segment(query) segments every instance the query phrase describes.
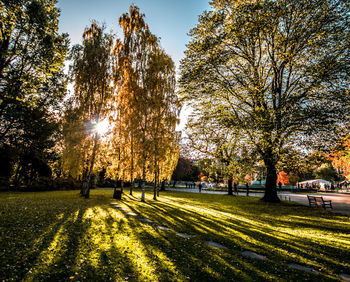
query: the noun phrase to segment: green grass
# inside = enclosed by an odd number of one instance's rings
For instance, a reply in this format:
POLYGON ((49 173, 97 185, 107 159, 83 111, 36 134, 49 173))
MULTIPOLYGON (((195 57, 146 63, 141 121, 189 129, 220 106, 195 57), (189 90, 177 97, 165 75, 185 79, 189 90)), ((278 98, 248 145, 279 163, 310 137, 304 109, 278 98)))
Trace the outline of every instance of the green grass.
POLYGON ((125 215, 129 212, 121 210, 112 205, 112 190, 91 190, 91 198, 87 200, 79 197, 77 191, 29 193, 0 193, 0 280, 27 281, 53 280, 90 281, 126 280, 131 281, 234 281, 251 280, 257 281, 268 280, 280 281, 315 280, 339 280, 339 273, 349 273, 350 265, 350 224, 349 217, 332 214, 319 209, 313 209, 288 203, 276 204, 266 204, 254 198, 219 195, 173 192, 163 192, 157 202, 151 199, 151 192, 147 192, 146 203, 140 202, 140 195, 137 191, 133 197, 124 194, 120 205, 141 215, 137 217, 125 215), (296 263, 311 267, 319 271, 319 276, 287 268, 289 263, 296 263), (266 256, 269 261, 257 261, 240 255, 243 250, 250 250, 266 256), (173 232, 158 230, 157 225, 166 226, 177 232, 181 232, 196 235, 188 240, 178 236, 173 232), (209 240, 224 244, 228 249, 218 249, 205 245, 209 240), (150 218, 154 223, 144 223, 138 220, 142 217, 150 218))

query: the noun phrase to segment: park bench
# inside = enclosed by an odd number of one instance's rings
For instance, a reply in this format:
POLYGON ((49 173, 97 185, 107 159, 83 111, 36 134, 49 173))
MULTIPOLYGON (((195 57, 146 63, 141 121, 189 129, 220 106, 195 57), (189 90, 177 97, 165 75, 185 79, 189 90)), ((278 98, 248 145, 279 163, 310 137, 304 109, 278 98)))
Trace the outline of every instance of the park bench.
POLYGON ((313 196, 307 195, 310 207, 321 207, 325 209, 333 209, 331 200, 324 200, 322 196, 313 196))

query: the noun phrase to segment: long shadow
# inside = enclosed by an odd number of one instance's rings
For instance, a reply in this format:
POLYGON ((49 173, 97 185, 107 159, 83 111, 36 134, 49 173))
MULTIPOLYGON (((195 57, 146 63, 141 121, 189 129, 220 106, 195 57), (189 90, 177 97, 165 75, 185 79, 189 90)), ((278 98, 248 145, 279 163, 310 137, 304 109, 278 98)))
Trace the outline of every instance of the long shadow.
MULTIPOLYGON (((191 273, 197 273, 196 279, 200 281, 205 278, 205 281, 215 280, 216 281, 220 280, 220 274, 207 266, 208 269, 203 268, 204 262, 202 261, 203 257, 211 257, 211 250, 205 247, 199 239, 195 241, 203 248, 196 258, 194 253, 187 252, 185 247, 183 243, 193 243, 193 241, 188 241, 183 239, 159 230, 156 228, 151 232, 157 235, 153 235, 149 232, 143 232, 133 233, 143 245, 145 253, 149 258, 157 261, 157 267, 160 281, 166 281, 173 280, 176 274, 169 270, 169 263, 167 263, 163 260, 159 259, 155 253, 155 250, 158 250, 169 258, 170 262, 176 262, 176 269, 182 273, 182 277, 184 278, 191 273)), ((140 226, 140 222, 131 217, 127 223, 134 231, 140 226)))
POLYGON ((87 208, 81 208, 76 211, 78 213, 77 215, 73 214, 73 217, 66 221, 62 228, 63 228, 61 236, 59 244, 61 248, 64 244, 64 252, 57 251, 54 255, 50 264, 46 266, 42 265, 42 268, 31 278, 36 281, 39 280, 52 280, 56 281, 73 276, 74 276, 74 268, 76 257, 78 253, 80 242, 81 237, 86 231, 90 225, 83 222, 83 217, 87 208), (65 235, 68 237, 66 240, 62 240, 65 235))
MULTIPOLYGON (((242 248, 250 247, 254 250, 259 250, 271 254, 271 249, 282 250, 291 255, 290 262, 293 262, 293 256, 300 256, 307 260, 312 261, 320 259, 326 261, 327 264, 337 264, 338 268, 341 263, 341 261, 331 262, 321 255, 315 258, 315 253, 317 254, 321 250, 319 243, 311 241, 313 239, 302 238, 298 240, 291 235, 278 232, 278 238, 274 235, 270 235, 269 233, 274 231, 273 227, 263 227, 263 224, 257 226, 252 224, 248 224, 238 220, 228 219, 230 228, 234 228, 238 233, 235 237, 235 239, 231 239, 231 245, 235 244, 242 248), (249 243, 244 245, 242 242, 242 238, 258 238, 258 240, 265 244, 257 243, 249 243)), ((174 225, 174 221, 165 220, 168 217, 185 219, 193 225, 197 225, 193 220, 193 212, 181 210, 180 212, 167 203, 168 209, 164 203, 158 202, 152 202, 146 204, 153 209, 147 212, 148 216, 153 219, 156 218, 160 221, 165 222, 171 227, 178 230, 181 230, 185 228, 186 223, 181 221, 174 225), (176 215, 172 214, 176 210, 176 215)), ((210 224, 212 227, 214 221, 214 231, 225 230, 224 226, 228 222, 218 219, 218 218, 214 220, 201 215, 195 214, 195 217, 200 219, 200 221, 205 225, 210 224)), ((322 246, 322 251, 326 253, 331 253, 335 251, 339 251, 337 247, 333 247, 327 246, 326 243, 322 246)), ((285 254, 276 252, 274 260, 289 261, 285 254)), ((212 234, 213 237, 227 241, 227 236, 217 236, 217 234, 212 234)), ((201 236, 199 237, 205 237, 209 234, 201 234, 196 228, 195 232, 201 236)), ((309 224, 309 227, 316 228, 315 223, 309 224)), ((283 224, 288 225, 288 221, 284 221, 283 224)), ((250 217, 249 213, 245 216, 250 217)), ((262 219, 260 223, 264 223, 262 219)), ((275 223, 276 227, 279 223, 275 223)), ((323 229, 321 226, 319 229, 323 229)), ((255 220, 257 220, 255 215, 255 220)))
MULTIPOLYGON (((133 264, 128 255, 129 254, 124 252, 117 246, 117 242, 112 240, 109 243, 108 249, 104 249, 95 244, 93 252, 93 255, 98 257, 93 265, 92 263, 81 266, 81 272, 85 273, 85 275, 79 277, 89 281, 109 281, 122 280, 136 276, 136 271, 133 264)), ((98 207, 103 210, 107 213, 107 214, 103 223, 102 230, 98 236, 102 237, 102 240, 110 240, 110 238, 114 238, 115 234, 126 228, 127 222, 125 219, 118 220, 117 228, 113 227, 114 219, 110 212, 111 208, 103 207, 98 207)))
MULTIPOLYGON (((158 232, 156 237, 149 233, 144 233, 142 234, 138 234, 139 238, 145 246, 146 250, 154 249, 155 245, 162 252, 166 254, 176 265, 179 270, 185 275, 189 275, 193 272, 197 274, 196 279, 200 280, 210 281, 227 280, 227 277, 235 278, 247 278, 247 274, 236 268, 232 267, 233 263, 242 265, 241 261, 237 258, 238 252, 233 256, 222 251, 215 251, 220 253, 220 259, 211 260, 213 257, 214 250, 204 245, 202 240, 198 237, 195 239, 188 240, 177 237, 171 233, 166 236, 159 236, 158 232), (199 247, 193 250, 185 244, 189 245, 194 244, 199 247), (217 265, 213 268, 209 265, 213 263, 217 265), (186 251, 187 249, 191 249, 191 251, 186 251)), ((259 271, 252 265, 245 265, 245 269, 251 269, 252 273, 251 272, 252 277, 264 277, 259 275, 259 271)), ((152 257, 154 254, 148 251, 148 256, 152 257)), ((170 277, 162 277, 165 279, 170 277)), ((162 274, 164 271, 160 271, 162 274)))
MULTIPOLYGON (((18 256, 9 255, 1 260, 0 269, 3 270, 5 265, 12 266, 11 272, 7 271, 0 271, 0 277, 5 280, 10 278, 14 276, 23 279, 38 260, 42 251, 48 249, 52 241, 64 222, 69 218, 70 214, 66 213, 60 219, 54 222, 47 227, 39 230, 36 232, 41 233, 37 239, 28 240, 24 239, 26 241, 23 245, 23 239, 22 237, 20 242, 13 241, 9 241, 10 246, 8 248, 17 253, 18 253, 18 256)), ((23 236, 20 231, 16 234, 18 236, 23 236)), ((6 246, 3 247, 6 249, 6 246)))
MULTIPOLYGON (((179 209, 178 205, 171 204, 160 201, 150 201, 138 204, 136 208, 126 202, 122 202, 129 207, 131 211, 137 212, 153 220, 155 224, 165 225, 177 231, 196 234, 196 239, 184 240, 166 232, 155 229, 155 236, 146 231, 138 235, 143 244, 151 249, 155 245, 169 257, 176 260, 177 253, 181 254, 182 260, 176 263, 183 273, 192 273, 186 265, 181 266, 182 261, 191 262, 187 265, 198 265, 198 271, 202 271, 204 276, 216 279, 220 276, 211 269, 202 269, 206 261, 203 257, 203 249, 208 248, 203 245, 203 241, 209 238, 225 244, 230 248, 229 255, 230 259, 223 259, 226 253, 221 254, 221 265, 230 265, 230 260, 244 264, 246 269, 251 269, 251 274, 265 276, 259 273, 259 269, 253 267, 256 263, 240 257, 240 251, 246 248, 260 252, 274 255, 274 264, 278 265, 278 261, 285 262, 292 262, 298 257, 310 262, 320 260, 323 265, 328 264, 330 269, 334 267, 340 269, 339 266, 344 269, 344 264, 340 261, 327 260, 327 256, 321 253, 318 257, 314 255, 321 250, 326 254, 338 251, 338 246, 327 246, 327 242, 321 244, 305 237, 297 239, 290 234, 274 230, 274 227, 285 226, 290 228, 290 223, 286 220, 281 220, 280 216, 273 219, 269 213, 269 207, 260 202, 265 211, 264 215, 256 216, 256 212, 248 207, 235 210, 244 220, 231 218, 221 219, 215 216, 202 215, 185 208, 179 209), (186 251, 189 247, 184 248, 176 252, 170 251, 174 246, 182 244, 178 242, 196 242, 202 251, 201 255, 195 255, 197 250, 186 251), (257 239, 257 242, 250 242, 249 238, 257 239), (235 233, 229 236, 232 229, 235 233), (248 219, 256 223, 249 223, 248 219), (192 226, 187 226, 190 221, 192 226), (188 253, 184 258, 184 252, 188 253)), ((312 228, 324 231, 326 226, 319 226, 320 216, 316 211, 307 211, 307 219, 301 221, 303 228, 312 228)), ((228 207, 222 205, 219 209, 215 204, 209 203, 207 209, 220 212, 232 212, 228 207)), ((135 229, 137 225, 135 220, 131 219, 130 225, 135 229)), ((327 222, 327 227, 331 231, 336 231, 331 226, 331 222, 327 222)), ((328 219, 329 215, 321 214, 322 218, 328 219)), ((189 205, 189 201, 187 200, 181 203, 189 205)), ((305 207, 300 207, 304 212, 305 207)), ((147 255, 153 257, 153 253, 147 255)), ((213 250, 209 249, 211 255, 213 250)), ((288 211, 283 214, 288 215, 288 211)), ((269 270, 274 273, 274 269, 269 270)))
MULTIPOLYGON (((12 200, 7 200, 0 208, 3 214, 8 216, 0 219, 0 230, 4 231, 6 235, 12 235, 11 240, 2 241, 0 238, 0 249, 4 250, 4 254, 8 254, 0 258, 0 278, 6 280, 45 280, 49 277, 50 278, 60 277, 61 281, 64 275, 72 274, 71 268, 74 260, 80 236, 85 230, 82 222, 82 218, 86 210, 90 207, 95 205, 72 194, 68 195, 74 200, 68 203, 64 197, 57 198, 50 196, 58 193, 50 192, 52 193, 28 194, 9 195, 12 200), (66 244, 64 253, 59 253, 62 244, 66 244), (68 239, 62 243, 61 238, 67 235, 68 239), (11 219, 16 219, 16 222, 10 222, 11 219), (53 263, 49 262, 51 259, 53 263)), ((105 197, 97 197, 97 202, 104 201, 105 197)))
MULTIPOLYGON (((102 251, 99 262, 99 269, 105 269, 106 267, 110 269, 114 269, 114 271, 109 278, 113 278, 113 280, 126 279, 132 281, 136 281, 145 280, 144 274, 139 270, 135 264, 135 256, 133 261, 131 257, 136 255, 127 251, 127 246, 120 246, 117 241, 113 241, 108 251, 102 251)), ((105 226, 107 234, 109 234, 114 238, 116 233, 121 233, 123 234, 129 230, 133 230, 132 234, 127 235, 130 237, 135 235, 135 230, 140 226, 138 220, 133 217, 127 217, 127 212, 122 210, 114 209, 110 207, 104 207, 103 209, 108 215, 106 219, 106 226, 105 226), (121 218, 117 223, 115 227, 115 221, 111 214, 111 210, 119 213, 125 216, 125 218, 121 218)))
MULTIPOLYGON (((61 225, 67 238, 62 238, 63 251, 55 251, 53 260, 47 265, 42 264, 36 273, 28 277, 30 280, 39 281, 43 280, 48 281, 78 280, 89 281, 110 281, 121 280, 128 276, 132 277, 136 272, 132 263, 127 254, 121 252, 114 242, 110 242, 108 249, 101 249, 97 242, 95 242, 93 236, 95 236, 102 240, 112 237, 117 231, 112 227, 114 221, 107 207, 103 208, 99 205, 88 206, 81 208, 76 211, 77 215, 72 218, 61 225), (104 221, 99 218, 101 209, 108 211, 104 221), (93 226, 97 223, 103 223, 103 229, 98 229, 102 226, 93 226), (90 214, 90 218, 86 218, 87 210, 90 214)), ((121 219, 118 223, 117 229, 121 230, 125 227, 126 221, 121 219)))
MULTIPOLYGON (((293 227, 286 217, 288 210, 273 218, 269 213, 269 206, 258 203, 259 217, 250 206, 243 207, 239 205, 235 210, 236 214, 232 214, 229 204, 220 206, 214 203, 205 203, 202 214, 195 209, 200 207, 195 201, 177 201, 173 203, 161 200, 141 203, 130 197, 120 203, 139 215, 139 217, 128 216, 126 211, 116 209, 109 205, 104 197, 97 196, 98 201, 93 204, 85 202, 78 208, 62 208, 63 202, 57 205, 58 209, 56 213, 49 216, 49 226, 39 226, 37 238, 29 237, 28 244, 30 251, 23 250, 22 261, 15 259, 0 262, 1 278, 7 280, 23 280, 27 278, 33 280, 86 280, 95 281, 120 280, 139 281, 145 278, 136 265, 138 259, 116 240, 122 236, 139 243, 145 256, 155 269, 159 281, 186 280, 202 281, 259 280, 289 280, 291 271, 294 278, 313 280, 314 276, 289 270, 285 265, 290 262, 305 262, 326 267, 326 272, 318 276, 318 280, 331 279, 330 275, 345 272, 349 264, 330 255, 336 252, 345 257, 349 255, 348 249, 341 245, 329 245, 304 236, 296 237, 284 230, 293 227), (247 249, 269 255, 270 262, 258 261, 242 256, 240 252, 247 249), (59 244, 56 252, 52 252, 51 261, 46 265, 42 258, 63 233, 62 249, 59 244), (158 230, 157 225, 167 226, 175 231, 196 235, 190 239, 179 237, 173 232, 158 230), (229 249, 222 250, 207 246, 204 242, 209 240, 221 243, 229 249), (90 231, 95 233, 102 241, 108 242, 108 247, 99 248, 99 242, 94 242, 90 235, 90 231), (13 273, 6 273, 4 263, 13 262, 13 273), (96 258, 94 260, 78 261, 87 252, 96 258), (138 220, 141 216, 151 219, 154 223, 143 223, 138 220), (87 210, 93 213, 90 220, 83 217, 87 210), (102 225, 93 226, 93 221, 102 225), (37 272, 28 275, 31 269, 37 272), (195 208, 191 209, 192 202, 195 208), (286 229, 279 230, 280 226, 286 229)), ((306 218, 296 215, 298 228, 319 230, 333 233, 338 229, 344 238, 344 243, 348 239, 349 227, 338 224, 332 227, 331 216, 321 213, 318 220, 318 211, 304 209, 306 218)), ((23 219, 11 232, 20 236, 24 234, 20 227, 27 219, 23 219)), ((17 243, 8 242, 6 249, 10 250, 12 245, 17 252, 21 246, 17 243)), ((1 220, 0 228, 11 228, 10 221, 1 220)), ((45 211, 55 212, 55 206, 40 209, 38 213, 45 211)), ((28 215, 29 224, 35 224, 35 217, 28 215)), ((5 245, 0 239, 0 247, 5 245)))

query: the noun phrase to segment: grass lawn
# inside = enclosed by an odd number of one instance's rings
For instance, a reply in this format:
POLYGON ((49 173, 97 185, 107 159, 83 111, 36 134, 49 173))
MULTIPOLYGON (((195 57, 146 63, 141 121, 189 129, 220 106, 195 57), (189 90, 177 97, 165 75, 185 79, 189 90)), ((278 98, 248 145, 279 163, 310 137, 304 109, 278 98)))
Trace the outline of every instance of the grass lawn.
POLYGON ((0 193, 0 280, 27 281, 49 280, 94 281, 126 280, 131 281, 239 281, 286 280, 290 281, 305 280, 340 280, 339 274, 344 273, 350 274, 350 224, 349 217, 337 215, 318 209, 313 209, 289 203, 275 204, 265 204, 257 198, 220 195, 174 192, 163 192, 157 202, 151 199, 151 192, 147 192, 146 203, 140 202, 140 193, 135 191, 134 196, 123 195, 123 200, 119 202, 123 209, 110 204, 118 202, 112 199, 112 190, 91 190, 91 198, 87 200, 79 197, 77 191, 28 193, 0 193), (319 275, 304 272, 288 268, 289 263, 297 263, 319 271, 319 275), (267 257, 265 262, 242 256, 241 252, 247 250, 253 251, 267 257), (219 249, 206 245, 206 241, 219 242, 228 249, 219 249), (194 238, 184 238, 176 235, 176 232, 191 234, 194 238), (140 221, 142 217, 154 221, 150 223, 140 221), (167 227, 174 231, 161 230, 157 226, 167 227), (129 212, 139 214, 128 216, 129 212))

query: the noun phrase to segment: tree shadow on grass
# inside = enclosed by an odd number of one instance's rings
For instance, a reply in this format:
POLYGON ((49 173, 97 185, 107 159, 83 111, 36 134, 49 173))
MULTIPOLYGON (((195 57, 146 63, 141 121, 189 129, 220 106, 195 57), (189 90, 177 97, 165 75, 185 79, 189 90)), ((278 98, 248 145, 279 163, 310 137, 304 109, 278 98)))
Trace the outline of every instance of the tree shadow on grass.
MULTIPOLYGON (((147 251, 148 256, 154 257, 155 249, 164 254, 176 267, 180 271, 184 277, 188 277, 200 281, 224 281, 236 279, 246 279, 249 277, 264 278, 266 279, 265 275, 255 264, 260 262, 248 262, 241 259, 240 252, 231 248, 228 250, 219 250, 205 245, 203 239, 209 235, 212 239, 214 234, 203 233, 197 232, 195 237, 191 239, 185 239, 177 236, 171 232, 162 231, 155 229, 155 232, 143 232, 137 235, 147 251)), ((163 263, 159 263, 159 268, 158 272, 162 274, 161 278, 167 281, 170 277, 164 276, 164 268, 167 264, 163 263)), ((153 216, 152 218, 156 224, 160 224, 155 220, 160 220, 153 216)), ((175 230, 180 226, 170 226, 175 230)), ((217 239, 224 240, 220 236, 216 236, 217 239)), ((181 214, 186 218, 185 213, 181 214)), ((185 229, 181 225, 180 228, 185 229)), ((202 216, 202 219, 206 217, 202 216)))
MULTIPOLYGON (((312 234, 306 236, 304 230, 335 232, 331 227, 331 217, 326 214, 317 221, 317 212, 303 208, 308 216, 302 217, 302 210, 294 213, 287 208, 273 217, 273 210, 277 207, 256 203, 247 204, 229 197, 223 205, 204 199, 202 203, 190 198, 189 200, 165 196, 156 201, 149 200, 144 204, 131 197, 127 197, 119 203, 141 216, 127 216, 128 211, 120 210, 109 205, 111 200, 101 195, 97 195, 90 201, 75 200, 70 203, 64 199, 59 203, 56 199, 46 202, 36 213, 47 213, 46 224, 37 229, 37 239, 27 235, 28 250, 19 250, 20 244, 15 242, 13 250, 23 258, 23 263, 16 256, 12 256, 14 272, 6 273, 6 265, 0 266, 5 279, 21 280, 25 279, 34 280, 121 280, 137 281, 150 279, 164 281, 185 280, 210 281, 255 280, 294 280, 305 279, 314 280, 315 276, 288 269, 287 263, 295 262, 317 267, 322 270, 317 280, 333 279, 338 274, 345 271, 349 265, 333 254, 337 252, 343 257, 347 255, 346 240, 350 226, 337 223, 337 228, 345 243, 328 245, 326 239, 323 243, 312 234), (242 250, 251 250, 269 257, 270 261, 259 261, 241 256, 242 250), (228 249, 217 249, 206 245, 205 241, 214 241, 225 245, 228 249), (177 236, 176 232, 192 234, 196 236, 188 239, 177 236), (159 230, 158 225, 170 227, 174 232, 159 230), (140 222, 141 217, 150 218, 154 223, 140 222), (302 234, 293 233, 293 228, 300 229, 302 234), (322 226, 317 225, 321 220, 322 226), (19 266, 25 268, 20 271, 19 266), (287 216, 292 217, 290 222, 287 216), (235 206, 234 211, 230 206, 235 206)), ((35 213, 21 220, 18 225, 23 224, 26 220, 33 224, 35 220, 35 213)), ((1 228, 10 228, 10 220, 0 222, 1 228)), ((24 231, 13 228, 10 233, 22 236, 24 231)), ((7 244, 7 250, 11 250, 11 244, 7 244)))
MULTIPOLYGON (((0 267, 0 276, 3 279, 8 279, 14 276, 21 279, 27 274, 35 263, 39 258, 42 251, 48 249, 55 236, 62 225, 68 218, 70 214, 64 214, 62 217, 48 226, 37 231, 40 235, 36 238, 33 239, 33 236, 29 236, 21 232, 23 229, 26 234, 25 226, 23 226, 22 230, 13 230, 17 237, 3 245, 3 249, 8 251, 8 255, 2 258, 2 267, 0 267)), ((8 228, 6 232, 13 233, 8 228)))
MULTIPOLYGON (((285 265, 280 265, 280 269, 286 268, 287 263, 295 262, 314 265, 316 268, 327 269, 330 275, 334 274, 334 270, 340 271, 346 271, 347 264, 339 256, 339 259, 334 258, 334 252, 340 252, 344 255, 348 254, 343 245, 334 246, 329 246, 327 241, 321 242, 316 240, 311 236, 296 236, 292 233, 275 230, 275 226, 282 225, 291 229, 299 227, 293 226, 290 221, 276 219, 275 223, 265 222, 263 218, 259 220, 259 216, 255 215, 249 211, 239 215, 246 220, 230 218, 224 220, 219 217, 202 215, 184 208, 180 210, 171 204, 158 201, 156 202, 150 202, 142 205, 143 213, 153 220, 164 224, 178 232, 185 231, 196 235, 198 239, 206 240, 210 239, 224 244, 232 251, 240 252, 242 250, 247 249, 268 255, 274 260, 274 264, 281 264, 285 263, 285 265), (202 228, 203 225, 208 228, 202 228)), ((324 228, 317 225, 317 221, 308 221, 306 217, 304 223, 304 228, 324 230, 324 228)), ((348 228, 344 228, 337 231, 349 232, 348 228)), ((323 278, 328 279, 329 275, 325 273, 323 278)), ((269 272, 274 274, 274 268, 269 272)), ((237 261, 243 260, 238 257, 237 261)), ((286 270, 286 275, 290 272, 286 270)))
MULTIPOLYGON (((6 201, 2 202, 0 210, 7 216, 0 219, 0 228, 3 232, 1 237, 8 240, 0 240, 0 248, 5 253, 0 262, 0 277, 5 280, 31 280, 62 279, 68 275, 72 274, 72 268, 81 236, 89 226, 82 219, 87 209, 96 204, 82 199, 70 192, 67 200, 65 197, 56 197, 57 193, 52 192, 35 194, 29 193, 11 194, 6 201)), ((104 197, 97 197, 97 203, 105 201, 104 197)))

